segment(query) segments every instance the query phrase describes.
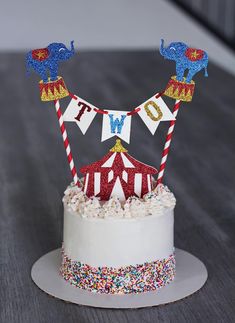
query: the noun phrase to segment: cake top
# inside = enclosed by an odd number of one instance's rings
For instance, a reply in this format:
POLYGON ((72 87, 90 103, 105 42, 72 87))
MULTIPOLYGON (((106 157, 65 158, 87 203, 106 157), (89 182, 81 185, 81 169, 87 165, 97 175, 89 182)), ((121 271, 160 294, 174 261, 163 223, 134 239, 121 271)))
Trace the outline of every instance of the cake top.
POLYGON ((63 201, 65 206, 67 206, 70 211, 75 212, 79 216, 90 218, 124 218, 122 219, 144 217, 153 215, 158 216, 164 215, 167 210, 171 210, 175 207, 176 201, 174 194, 164 185, 159 185, 152 191, 144 195, 143 198, 134 197, 130 197, 125 201, 121 202, 117 197, 112 197, 107 201, 101 201, 96 197, 88 198, 82 189, 72 183, 66 190, 64 193, 63 201))

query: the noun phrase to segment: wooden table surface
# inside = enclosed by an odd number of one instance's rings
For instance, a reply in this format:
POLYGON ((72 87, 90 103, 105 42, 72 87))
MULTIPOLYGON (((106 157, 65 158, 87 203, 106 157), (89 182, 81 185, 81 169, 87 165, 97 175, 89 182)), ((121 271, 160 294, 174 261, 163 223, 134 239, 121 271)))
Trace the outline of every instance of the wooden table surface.
MULTIPOLYGON (((168 322, 213 322, 235 322, 235 285, 234 281, 235 267, 235 227, 234 178, 235 155, 234 151, 235 133, 234 119, 235 115, 235 78, 212 64, 209 64, 209 78, 204 78, 203 73, 196 75, 196 88, 192 103, 183 103, 179 113, 164 181, 176 195, 177 203, 175 214, 175 246, 186 250, 203 260, 210 274, 207 283, 200 291, 185 299, 168 305, 143 309, 119 310, 90 308, 67 303, 49 296, 37 288, 31 280, 30 272, 33 264, 40 256, 60 246, 62 239, 62 220, 63 212, 61 200, 65 187, 71 180, 53 103, 40 103, 38 87, 38 76, 34 74, 28 79, 25 74, 24 55, 19 53, 0 54, 0 184, 1 201, 0 206, 0 261, 1 279, 0 298, 1 314, 0 321, 4 323, 17 322, 29 323, 40 322, 52 323, 87 322, 103 323, 168 322)), ((157 92, 163 90, 175 68, 174 63, 163 60, 157 51, 136 52, 83 52, 61 66, 61 73, 70 91, 102 108, 130 110, 157 92)), ((70 138, 77 168, 101 158, 114 143, 114 138, 100 143, 102 116, 97 116, 84 137, 75 124, 67 124, 70 138)), ((134 116, 133 120, 129 153, 142 161, 158 167, 168 123, 161 123, 155 135, 151 134, 138 116, 134 116)), ((64 98, 61 102, 63 111, 70 100, 64 98)), ((172 109, 174 101, 166 98, 166 102, 172 109)))

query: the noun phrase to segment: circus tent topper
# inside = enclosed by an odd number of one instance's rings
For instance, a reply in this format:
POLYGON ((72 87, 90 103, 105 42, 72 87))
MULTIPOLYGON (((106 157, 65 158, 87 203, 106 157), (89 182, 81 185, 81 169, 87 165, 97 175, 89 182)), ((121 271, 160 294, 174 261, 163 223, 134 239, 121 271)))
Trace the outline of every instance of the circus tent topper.
POLYGON ((152 190, 153 183, 152 180, 152 175, 157 173, 157 169, 140 162, 128 154, 126 149, 122 145, 120 139, 117 139, 115 145, 102 159, 87 166, 82 167, 80 171, 85 175, 84 186, 84 191, 88 197, 96 196, 103 200, 108 200, 112 197, 117 197, 121 202, 132 196, 136 196, 141 197, 152 190))

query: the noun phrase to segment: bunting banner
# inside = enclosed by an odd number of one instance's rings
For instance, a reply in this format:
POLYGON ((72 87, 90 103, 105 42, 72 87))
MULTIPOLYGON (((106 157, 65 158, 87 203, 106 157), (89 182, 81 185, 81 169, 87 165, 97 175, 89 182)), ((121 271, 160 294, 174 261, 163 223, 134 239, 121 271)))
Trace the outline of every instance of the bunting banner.
POLYGON ((146 125, 153 136, 158 126, 161 121, 166 121, 175 120, 175 119, 172 113, 167 106, 161 97, 158 97, 158 94, 155 94, 154 96, 149 99, 139 106, 138 105, 139 110, 138 114, 143 121, 146 125))
POLYGON ((107 110, 108 113, 103 115, 102 133, 101 140, 102 142, 114 136, 116 136, 125 141, 128 143, 130 142, 131 119, 131 116, 127 115, 127 111, 107 110))
POLYGON ((96 110, 97 108, 83 99, 75 95, 73 95, 73 97, 68 106, 63 116, 64 120, 65 121, 72 122, 76 122, 76 123, 80 129, 83 134, 83 136, 86 132, 97 113, 96 110))
POLYGON ((132 115, 138 114, 148 128, 150 132, 154 135, 158 126, 161 121, 168 121, 175 120, 174 116, 158 93, 131 111, 104 110, 100 109, 76 95, 71 95, 72 98, 63 116, 65 122, 76 122, 76 123, 84 135, 91 124, 97 113, 102 114, 103 118, 101 141, 104 141, 114 136, 116 136, 128 143, 130 142, 131 121, 132 115))

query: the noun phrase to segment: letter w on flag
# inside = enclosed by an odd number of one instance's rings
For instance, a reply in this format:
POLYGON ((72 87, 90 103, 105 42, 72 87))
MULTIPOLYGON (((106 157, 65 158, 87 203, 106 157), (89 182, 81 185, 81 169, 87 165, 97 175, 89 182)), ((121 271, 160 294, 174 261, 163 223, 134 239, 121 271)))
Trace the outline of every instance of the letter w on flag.
POLYGON ((128 143, 130 142, 131 119, 131 116, 127 116, 127 111, 108 110, 108 114, 103 114, 102 135, 101 140, 102 142, 114 136, 117 136, 128 143))

